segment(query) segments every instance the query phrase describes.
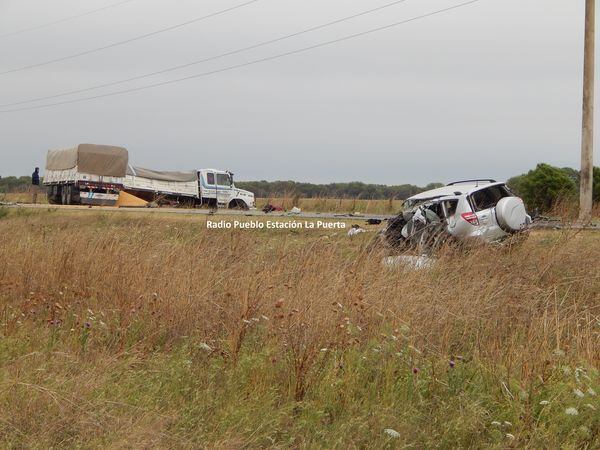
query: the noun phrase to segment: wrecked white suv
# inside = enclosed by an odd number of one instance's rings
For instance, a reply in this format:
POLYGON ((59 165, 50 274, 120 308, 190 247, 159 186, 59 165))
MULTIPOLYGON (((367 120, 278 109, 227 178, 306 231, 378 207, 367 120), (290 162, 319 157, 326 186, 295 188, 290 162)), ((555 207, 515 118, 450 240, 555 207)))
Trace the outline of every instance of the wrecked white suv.
POLYGON ((527 214, 523 201, 512 193, 504 183, 489 179, 483 180, 468 180, 451 183, 446 186, 418 194, 407 199, 404 204, 405 211, 396 218, 391 219, 384 233, 388 242, 394 245, 407 244, 426 250, 437 245, 449 237, 462 239, 474 238, 487 242, 498 242, 512 235, 526 230, 531 222, 531 217, 527 214))

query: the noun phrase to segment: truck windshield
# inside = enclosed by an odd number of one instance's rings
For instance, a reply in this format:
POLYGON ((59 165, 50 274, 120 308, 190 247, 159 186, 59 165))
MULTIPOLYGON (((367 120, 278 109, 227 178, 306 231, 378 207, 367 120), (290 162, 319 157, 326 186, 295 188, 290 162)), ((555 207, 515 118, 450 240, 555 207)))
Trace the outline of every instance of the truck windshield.
POLYGON ((231 184, 230 176, 228 174, 224 174, 218 173, 217 176, 217 184, 220 186, 225 186, 229 187, 231 184))

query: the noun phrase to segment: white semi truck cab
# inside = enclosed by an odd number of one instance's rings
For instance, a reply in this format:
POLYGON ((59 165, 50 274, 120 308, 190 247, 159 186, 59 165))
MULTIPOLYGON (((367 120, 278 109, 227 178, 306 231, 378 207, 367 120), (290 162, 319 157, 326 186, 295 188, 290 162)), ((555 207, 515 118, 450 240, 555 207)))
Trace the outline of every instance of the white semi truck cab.
POLYGON ((216 202, 219 207, 242 209, 250 209, 255 208, 255 198, 253 193, 245 190, 236 188, 234 184, 233 173, 216 169, 200 169, 198 172, 198 178, 200 197, 203 202, 216 202))
POLYGON ((233 179, 233 173, 217 169, 202 169, 182 172, 166 171, 158 171, 129 165, 124 183, 124 190, 147 201, 155 201, 168 204, 180 204, 192 206, 205 206, 238 209, 250 209, 255 208, 255 198, 252 192, 236 188, 233 179))

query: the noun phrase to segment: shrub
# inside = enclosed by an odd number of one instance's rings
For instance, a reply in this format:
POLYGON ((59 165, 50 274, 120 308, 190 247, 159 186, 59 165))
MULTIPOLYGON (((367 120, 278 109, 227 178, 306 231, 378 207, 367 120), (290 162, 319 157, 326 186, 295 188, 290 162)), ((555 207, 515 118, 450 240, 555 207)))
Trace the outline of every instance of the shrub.
POLYGON ((535 169, 530 171, 525 175, 511 178, 508 182, 510 188, 523 198, 528 207, 532 209, 537 209, 543 212, 550 210, 559 199, 573 197, 577 191, 577 186, 573 178, 562 169, 543 163, 539 163, 535 169))

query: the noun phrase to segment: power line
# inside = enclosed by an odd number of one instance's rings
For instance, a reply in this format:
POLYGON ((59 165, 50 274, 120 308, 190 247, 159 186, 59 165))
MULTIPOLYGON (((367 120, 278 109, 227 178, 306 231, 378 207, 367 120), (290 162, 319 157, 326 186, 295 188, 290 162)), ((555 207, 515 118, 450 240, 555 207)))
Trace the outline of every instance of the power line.
POLYGON ((471 0, 456 5, 414 17, 387 25, 361 32, 352 34, 339 38, 306 47, 267 57, 206 72, 138 87, 102 94, 70 100, 39 105, 21 108, 17 108, 6 110, 0 110, 0 113, 6 113, 47 108, 62 105, 88 101, 106 97, 121 95, 185 81, 216 74, 249 66, 256 64, 273 60, 327 46, 360 37, 389 29, 412 22, 447 12, 479 2, 480 0, 471 0))
POLYGON ((123 45, 136 41, 180 28, 232 11, 260 1, 262 0, 250 0, 245 2, 213 13, 164 28, 140 35, 110 44, 69 55, 37 63, 27 65, 0 72, 0 76, 26 70, 72 59, 123 45))
POLYGON ((124 79, 93 86, 42 97, 38 97, 26 100, 4 104, 0 104, 0 108, 14 106, 71 95, 108 87, 150 77, 166 73, 237 54, 295 37, 334 25, 372 13, 376 12, 407 1, 408 0, 398 0, 384 5, 316 26, 297 32, 249 46, 203 59, 190 62, 185 64, 174 66, 161 70, 124 79))
POLYGON ((50 22, 18 30, 0 35, 0 39, 33 31, 45 28, 69 21, 87 16, 110 9, 115 8, 122 5, 133 2, 138 0, 124 0, 118 2, 107 5, 99 8, 75 15, 70 16, 50 22))

